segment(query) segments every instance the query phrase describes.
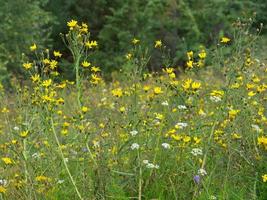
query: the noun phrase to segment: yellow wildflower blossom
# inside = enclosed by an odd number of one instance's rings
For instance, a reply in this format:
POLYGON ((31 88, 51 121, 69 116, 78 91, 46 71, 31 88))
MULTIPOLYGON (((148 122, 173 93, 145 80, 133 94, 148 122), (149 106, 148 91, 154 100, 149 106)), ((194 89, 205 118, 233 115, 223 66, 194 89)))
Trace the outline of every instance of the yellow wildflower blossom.
POLYGON ((138 39, 134 38, 132 41, 133 44, 135 45, 139 43, 141 41, 138 39))
POLYGON ((262 178, 263 182, 267 182, 267 174, 263 174, 265 175, 262 175, 262 178))
POLYGON ((123 95, 122 89, 120 88, 116 88, 118 89, 114 89, 111 91, 113 96, 120 97, 123 95))
POLYGON ((26 70, 31 69, 33 64, 28 62, 27 63, 23 63, 23 66, 26 70))
POLYGON ((157 40, 156 42, 155 40, 155 44, 154 47, 156 48, 160 48, 162 45, 162 41, 161 40, 157 40))
POLYGON ((91 63, 87 61, 84 61, 81 63, 82 67, 86 68, 90 66, 91 64, 91 63))
POLYGON ((154 94, 157 94, 155 95, 163 93, 162 89, 160 88, 162 87, 155 87, 154 90, 154 94))
POLYGON ((77 23, 78 23, 76 20, 72 20, 68 22, 67 21, 67 26, 70 27, 71 31, 76 25, 77 27, 77 23))
POLYGON ((12 162, 11 158, 7 157, 2 157, 2 159, 1 160, 7 165, 13 164, 13 160, 12 162))
POLYGON ((62 53, 61 53, 58 51, 54 51, 53 53, 55 57, 60 57, 58 58, 62 57, 62 53))
POLYGON ((89 110, 88 107, 84 106, 81 108, 81 110, 84 114, 85 113, 89 110))
POLYGON ((24 138, 27 137, 27 136, 29 133, 28 129, 27 131, 22 131, 20 134, 20 136, 24 138))
POLYGON ((2 186, 0 186, 0 195, 2 192, 2 194, 6 193, 7 189, 2 186))
POLYGON ((100 72, 101 71, 99 67, 93 66, 91 68, 92 73, 93 72, 100 72))
POLYGON ((187 54, 188 60, 192 60, 193 58, 193 51, 191 51, 187 52, 187 54))
POLYGON ((44 80, 42 84, 42 86, 47 87, 48 87, 52 84, 52 80, 50 79, 46 79, 48 80, 44 80))
POLYGON ((206 53, 203 49, 198 55, 200 59, 205 59, 206 57, 206 53))
POLYGON ((37 45, 34 43, 31 47, 30 45, 30 50, 33 51, 35 51, 37 49, 37 45))
POLYGON ((222 37, 221 39, 221 43, 229 43, 230 42, 230 38, 226 37, 222 37))

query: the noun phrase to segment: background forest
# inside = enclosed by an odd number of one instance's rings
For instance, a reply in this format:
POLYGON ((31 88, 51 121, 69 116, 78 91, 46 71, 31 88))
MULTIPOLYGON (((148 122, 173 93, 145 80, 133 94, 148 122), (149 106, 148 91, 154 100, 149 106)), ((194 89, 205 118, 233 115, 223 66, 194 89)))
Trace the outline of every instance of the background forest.
MULTIPOLYGON (((149 69, 156 70, 161 66, 157 60, 157 52, 153 52, 153 46, 151 46, 155 40, 161 39, 167 47, 168 55, 172 61, 172 65, 181 66, 184 62, 185 51, 198 49, 200 45, 204 46, 207 50, 218 41, 218 38, 224 35, 231 37, 233 33, 231 23, 239 18, 246 18, 255 17, 255 24, 266 24, 267 20, 267 5, 266 0, 199 0, 197 1, 191 0, 111 0, 13 0, 12 1, 0 0, 0 15, 1 19, 0 28, 0 81, 7 86, 10 84, 10 80, 15 77, 23 80, 23 74, 21 66, 23 59, 24 53, 29 51, 29 46, 35 43, 41 48, 51 48, 59 50, 64 53, 60 69, 66 77, 70 79, 74 76, 72 68, 69 64, 71 57, 67 49, 63 44, 60 38, 60 33, 66 32, 66 22, 71 19, 75 19, 89 24, 91 38, 98 40, 98 50, 91 54, 91 60, 97 60, 98 64, 106 74, 110 74, 123 66, 124 56, 130 48, 129 44, 134 37, 138 38, 142 41, 142 45, 154 54, 148 65, 149 69)), ((260 34, 267 35, 266 26, 260 34)))

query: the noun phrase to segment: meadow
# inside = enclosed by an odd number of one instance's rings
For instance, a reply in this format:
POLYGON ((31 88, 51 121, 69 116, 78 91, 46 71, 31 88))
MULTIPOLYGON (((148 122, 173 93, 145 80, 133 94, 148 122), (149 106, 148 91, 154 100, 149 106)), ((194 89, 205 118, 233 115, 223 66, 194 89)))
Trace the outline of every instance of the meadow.
POLYGON ((158 52, 161 68, 157 71, 150 71, 147 66, 152 54, 142 46, 143 41, 135 37, 129 43, 131 49, 126 55, 122 55, 125 63, 121 69, 111 75, 111 80, 106 80, 105 75, 100 66, 89 59, 90 54, 101 45, 90 37, 90 31, 87 24, 72 20, 67 23, 68 31, 60 36, 72 55, 72 64, 75 75, 75 80, 62 79, 60 73, 62 53, 55 49, 42 49, 35 43, 29 46, 20 66, 27 75, 27 80, 22 82, 14 79, 12 84, 14 88, 11 92, 0 86, 0 200, 45 199, 58 200, 78 199, 82 200, 103 199, 195 200, 267 200, 267 123, 266 112, 267 66, 262 57, 257 57, 259 50, 257 43, 262 24, 255 32, 251 32, 251 21, 240 21, 234 22, 235 30, 233 37, 223 36, 217 39, 217 45, 209 49, 199 45, 198 51, 188 51, 183 53, 186 61, 183 66, 173 66, 168 54, 168 48, 160 38, 153 43, 153 51, 158 52))

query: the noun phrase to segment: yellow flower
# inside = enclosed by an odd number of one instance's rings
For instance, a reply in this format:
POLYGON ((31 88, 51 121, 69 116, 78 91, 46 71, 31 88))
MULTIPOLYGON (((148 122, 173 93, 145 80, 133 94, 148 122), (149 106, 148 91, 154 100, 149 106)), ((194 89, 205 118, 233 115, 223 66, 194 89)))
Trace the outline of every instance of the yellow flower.
POLYGON ((71 30, 76 26, 78 22, 76 20, 72 20, 68 22, 67 21, 67 26, 70 27, 71 30))
POLYGON ((8 157, 2 157, 2 161, 7 165, 9 165, 13 163, 13 161, 8 157))
POLYGON ((84 106, 81 108, 81 110, 84 114, 85 113, 89 110, 88 107, 84 106))
POLYGON ((55 60, 51 60, 50 65, 50 67, 53 71, 57 66, 58 62, 55 60))
POLYGON ((47 182, 51 181, 51 178, 41 175, 39 177, 38 175, 35 179, 36 181, 41 182, 46 182, 49 181, 47 182))
POLYGON ((258 137, 257 141, 258 139, 258 145, 262 145, 266 146, 267 144, 267 137, 261 136, 263 137, 258 137))
POLYGON ((86 23, 82 23, 82 25, 80 29, 80 32, 83 33, 88 33, 88 25, 86 23))
POLYGON ((159 113, 154 113, 156 119, 161 120, 165 119, 164 118, 164 115, 159 113))
POLYGON ((163 70, 163 71, 169 74, 170 74, 174 72, 174 68, 166 68, 164 69, 163 70))
POLYGON ((33 51, 35 51, 37 49, 37 45, 34 43, 31 47, 30 45, 30 50, 33 51))
POLYGON ((189 78, 183 81, 185 82, 182 84, 182 86, 185 90, 189 89, 192 82, 192 79, 189 78))
POLYGON ((46 58, 41 61, 45 64, 49 64, 50 62, 50 60, 46 58))
POLYGON ((263 182, 267 182, 267 174, 263 174, 265 175, 262 175, 262 178, 263 182))
POLYGON ((111 91, 113 96, 120 97, 121 97, 123 93, 121 88, 116 88, 118 89, 114 89, 111 91))
POLYGON ((31 76, 31 80, 34 82, 36 82, 40 81, 40 75, 39 74, 35 74, 31 76))
POLYGON ((188 60, 192 60, 193 58, 193 51, 191 51, 187 52, 187 54, 188 60))
POLYGON ((9 109, 5 107, 4 107, 1 112, 4 113, 9 113, 9 109))
POLYGON ((248 92, 248 96, 251 97, 256 95, 257 94, 253 91, 249 91, 251 92, 248 92))
POLYGON ((194 61, 190 60, 189 61, 188 60, 186 64, 188 68, 193 68, 193 62, 194 61))
POLYGON ((192 89, 196 90, 200 88, 201 87, 201 83, 199 82, 193 82, 191 88, 192 86, 192 89))
POLYGON ((234 119, 236 116, 240 111, 241 110, 233 110, 233 109, 229 111, 228 114, 229 114, 229 118, 234 119))
POLYGON ((91 64, 91 63, 87 61, 84 61, 81 63, 82 67, 86 68, 90 66, 91 64))
POLYGON ((41 86, 48 87, 52 84, 52 80, 50 79, 46 80, 44 80, 42 84, 43 85, 41 86))
POLYGON ((201 52, 201 53, 198 54, 199 58, 201 59, 205 59, 206 57, 206 53, 203 49, 201 52))
POLYGON ((64 111, 61 110, 57 111, 58 116, 59 115, 62 115, 64 113, 62 112, 64 111))
POLYGON ((189 136, 184 136, 183 139, 184 142, 186 143, 191 141, 191 137, 189 136))
POLYGON ((91 74, 91 81, 89 81, 93 84, 97 84, 100 83, 102 79, 100 78, 102 77, 100 77, 95 74, 91 74))
POLYGON ((221 97, 219 98, 223 97, 224 93, 224 91, 222 90, 214 90, 209 94, 212 96, 221 97))
POLYGON ((183 138, 182 137, 181 135, 173 134, 171 136, 174 140, 179 141, 183 138))
POLYGON ((176 77, 175 73, 170 73, 169 76, 171 79, 177 78, 176 77))
POLYGON ((23 67, 27 70, 31 68, 32 68, 32 66, 33 64, 28 62, 27 63, 23 63, 23 67))
POLYGON ((230 42, 230 38, 226 37, 222 37, 221 39, 221 43, 226 43, 230 42))
POLYGON ((126 111, 126 108, 123 106, 119 108, 119 111, 122 113, 126 111))
POLYGON ((68 134, 68 130, 66 129, 62 129, 61 132, 62 135, 67 135, 68 134))
POLYGON ((24 138, 27 137, 27 136, 29 133, 28 129, 27 131, 22 131, 20 134, 20 136, 24 138))
POLYGON ((12 140, 11 143, 13 144, 17 144, 18 143, 17 140, 12 140))
POLYGON ((154 94, 157 94, 155 95, 163 93, 162 89, 160 88, 162 87, 155 87, 154 90, 154 94))
POLYGON ((149 91, 150 87, 151 86, 145 85, 144 85, 143 89, 145 92, 149 91))
POLYGON ((195 136, 194 138, 193 136, 193 141, 194 139, 195 144, 199 144, 201 142, 201 138, 199 138, 195 136))
POLYGON ((154 47, 156 48, 160 48, 162 45, 162 41, 161 40, 157 40, 156 42, 155 40, 155 44, 154 47))
POLYGON ((135 38, 132 40, 133 45, 134 44, 135 45, 139 43, 141 41, 135 38))
POLYGON ((66 83, 64 82, 60 84, 55 87, 62 89, 66 87, 66 83))
POLYGON ((64 104, 64 102, 65 102, 63 98, 60 98, 56 100, 58 101, 56 102, 58 106, 60 104, 64 104))
POLYGON ((132 54, 130 53, 129 53, 125 55, 126 59, 129 60, 132 58, 132 54))
POLYGON ((59 58, 63 55, 58 51, 54 51, 53 53, 55 57, 59 57, 59 58))
POLYGON ((91 66, 91 71, 94 72, 100 72, 101 71, 99 67, 93 66, 92 68, 91 66))
POLYGON ((0 195, 2 192, 2 194, 6 193, 6 191, 7 189, 2 186, 0 186, 0 195))
POLYGON ((232 135, 233 140, 234 139, 241 139, 242 137, 240 134, 234 133, 232 135))
POLYGON ((86 47, 90 49, 94 47, 97 47, 98 45, 97 41, 87 41, 85 44, 86 47))

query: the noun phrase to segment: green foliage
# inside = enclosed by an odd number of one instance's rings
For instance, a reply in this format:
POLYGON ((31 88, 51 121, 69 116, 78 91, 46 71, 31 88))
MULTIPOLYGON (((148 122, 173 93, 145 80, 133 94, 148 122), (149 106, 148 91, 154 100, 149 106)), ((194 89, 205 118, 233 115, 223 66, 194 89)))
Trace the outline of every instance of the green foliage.
POLYGON ((36 42, 38 47, 41 47, 48 42, 50 31, 50 26, 53 18, 51 14, 43 10, 42 7, 45 6, 47 1, 31 0, 20 0, 10 1, 0 0, 0 15, 1 19, 0 30, 0 42, 1 46, 0 55, 0 68, 1 72, 0 79, 8 80, 8 77, 13 74, 17 75, 22 74, 21 67, 21 61, 23 52, 29 52, 29 46, 36 42))
MULTIPOLYGON (((162 39, 164 44, 170 48, 170 55, 174 59, 173 64, 178 64, 183 62, 183 58, 186 51, 199 49, 199 45, 203 45, 209 47, 218 41, 220 36, 224 34, 231 35, 232 30, 231 23, 239 17, 246 16, 251 16, 255 10, 262 12, 257 3, 250 1, 243 1, 237 0, 233 1, 213 0, 202 0, 198 1, 182 0, 177 1, 173 0, 164 1, 158 0, 150 0, 144 1, 117 1, 116 6, 110 8, 111 14, 106 16, 106 20, 102 28, 99 33, 99 42, 101 46, 101 53, 106 55, 101 64, 108 69, 113 69, 120 66, 122 62, 121 54, 126 53, 128 45, 134 36, 139 38, 144 45, 151 49, 154 47, 147 45, 158 39, 162 39), (114 60, 116 63, 114 67, 114 60), (223 32, 225 29, 226 33, 223 32)), ((160 67, 159 59, 152 59, 150 65, 154 68, 160 67)))
MULTIPOLYGON (((0 69, 7 72, 1 74, 4 79, 8 80, 11 72, 17 75, 21 74, 20 66, 21 54, 27 51, 30 44, 36 42, 39 47, 45 46, 49 48, 50 40, 54 41, 54 48, 63 52, 64 59, 64 69, 65 77, 75 77, 69 66, 71 61, 71 57, 69 52, 59 39, 59 33, 66 32, 65 23, 70 20, 74 19, 88 23, 91 34, 93 39, 97 39, 99 43, 99 50, 91 55, 91 61, 102 67, 104 71, 111 72, 120 68, 123 64, 125 60, 124 55, 131 51, 129 44, 134 37, 140 39, 143 47, 152 52, 152 58, 149 63, 148 67, 151 70, 156 70, 160 68, 162 64, 159 54, 151 44, 156 40, 161 39, 165 45, 169 48, 168 54, 172 60, 171 65, 180 66, 185 62, 184 57, 186 51, 199 49, 200 44, 204 46, 208 49, 219 41, 219 36, 226 35, 231 38, 233 32, 231 24, 239 18, 245 17, 250 18, 253 13, 257 13, 255 23, 255 27, 259 27, 260 23, 267 24, 267 15, 265 11, 267 8, 266 0, 235 0, 231 1, 223 0, 200 0, 196 1, 192 0, 137 0, 133 1, 129 0, 115 0, 111 1, 105 0, 49 0, 41 1, 25 0, 8 1, 0 0, 1 5, 0 14, 2 20, 0 36, 1 49, 0 60, 1 65, 0 69)), ((262 32, 266 34, 266 27, 262 32)))

